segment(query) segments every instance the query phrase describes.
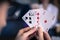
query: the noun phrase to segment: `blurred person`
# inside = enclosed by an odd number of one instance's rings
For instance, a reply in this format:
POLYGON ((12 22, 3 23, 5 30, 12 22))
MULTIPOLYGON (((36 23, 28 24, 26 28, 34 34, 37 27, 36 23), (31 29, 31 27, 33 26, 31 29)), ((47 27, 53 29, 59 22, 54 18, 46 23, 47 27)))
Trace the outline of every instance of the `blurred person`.
MULTIPOLYGON (((18 40, 30 40, 30 38, 32 38, 34 35, 37 38, 37 40, 51 40, 50 35, 48 34, 48 32, 43 32, 42 29, 40 28, 30 35, 29 35, 31 33, 28 30, 30 29, 27 29, 28 27, 20 30, 20 29, 17 35, 16 39, 18 39, 18 40), (36 33, 36 31, 39 31, 37 32, 38 33, 38 35, 36 35, 34 33, 36 33), (27 31, 26 33, 25 30, 27 31), (26 35, 24 35, 25 33, 26 35), (24 31, 22 32, 22 31, 24 31), (25 29, 25 30, 24 29, 25 29), (27 29, 27 30, 26 29, 27 29), (29 33, 28 32, 29 32, 29 33)), ((31 9, 38 9, 39 8, 39 4, 38 3, 34 3, 34 4, 30 5, 31 9)), ((35 38, 31 40, 34 40, 35 39, 36 40, 35 38)), ((30 28, 31 29, 31 28, 30 28)))
MULTIPOLYGON (((28 28, 20 29, 17 35, 16 40, 22 40, 20 39, 25 40, 29 39, 28 38, 28 36, 29 36, 34 33, 35 33, 36 29, 37 28, 32 28, 26 27, 28 28)), ((1 17, 0 22, 0 29, 2 30, 3 27, 6 26, 6 20, 8 7, 8 3, 6 3, 6 0, 5 2, 1 4, 1 8, 0 11, 1 9, 0 14, 1 12, 0 19, 1 17)), ((42 32, 40 33, 40 31, 41 31, 43 30, 38 29, 41 30, 39 31, 37 32, 39 33, 39 40, 44 39, 43 36, 41 39, 40 37, 44 35, 43 34, 42 32), (42 33, 42 35, 40 34, 42 33)), ((48 39, 50 40, 50 37, 47 37, 49 38, 45 38, 48 39)), ((47 33, 47 35, 48 35, 48 34, 47 33)), ((5 40, 5 39, 4 38, 4 40, 5 40)))
MULTIPOLYGON (((17 34, 17 36, 15 40, 28 40, 28 38, 30 35, 36 32, 35 31, 37 31, 36 28, 31 28, 29 27, 19 30, 19 33, 17 34)), ((2 23, 2 25, 0 24, 0 28, 2 27, 3 28, 3 26, 7 25, 5 23, 6 23, 6 17, 7 17, 7 14, 6 15, 8 7, 7 4, 4 3, 4 4, 2 4, 1 9, 0 9, 1 11, 0 12, 1 14, 0 15, 1 17, 0 17, 1 20, 0 20, 0 23, 2 23), (3 23, 1 21, 3 21, 3 23)), ((39 39, 41 36, 44 36, 40 34, 40 31, 43 31, 39 29, 40 30, 39 32, 39 36, 40 36, 39 39), (40 36, 41 35, 41 36, 40 36)), ((49 39, 50 37, 48 37, 49 40, 51 40, 49 39)), ((42 33, 42 32, 41 33, 42 33)), ((48 34, 47 35, 48 35, 48 34)), ((41 38, 42 39, 42 38, 41 38)), ((44 39, 44 38, 43 38, 44 39)), ((5 40, 5 39, 4 40, 5 40)))
MULTIPOLYGON (((35 33, 36 30, 36 28, 33 28, 32 29, 28 27, 23 29, 19 30, 19 33, 17 35, 16 39, 15 40, 28 40, 28 36, 32 34, 35 33)), ((1 10, 0 13, 1 13, 1 18, 3 22, 2 25, 0 24, 0 28, 6 25, 4 24, 4 22, 6 23, 6 16, 8 15, 6 14, 7 13, 7 8, 8 8, 8 6, 6 6, 5 2, 3 6, 1 6, 3 9, 2 10, 0 9, 1 10), (5 6, 6 6, 6 7, 5 6), (4 11, 4 12, 3 12, 4 11), (3 17, 2 17, 3 16, 3 17), (3 19, 2 18, 3 18, 3 19), (3 21, 4 20, 4 21, 3 21), (3 24, 4 24, 4 25, 3 24)), ((1 20, 0 20, 0 23, 1 23, 1 20)), ((42 36, 44 36, 42 35, 42 36)), ((40 31, 39 32, 40 32, 40 31)))
POLYGON ((6 27, 6 23, 7 13, 6 13, 8 9, 8 2, 6 2, 2 1, 4 2, 3 4, 1 0, 0 7, 0 32, 5 25, 6 27))

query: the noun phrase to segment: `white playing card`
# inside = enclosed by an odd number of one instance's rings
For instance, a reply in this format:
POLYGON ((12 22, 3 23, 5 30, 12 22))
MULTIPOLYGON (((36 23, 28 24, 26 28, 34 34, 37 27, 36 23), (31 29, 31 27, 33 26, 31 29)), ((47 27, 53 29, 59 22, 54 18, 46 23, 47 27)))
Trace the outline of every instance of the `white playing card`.
POLYGON ((29 10, 22 18, 29 26, 30 27, 34 27, 36 23, 35 15, 33 10, 29 10))
POLYGON ((53 27, 51 26, 53 21, 52 20, 53 15, 47 11, 46 11, 40 15, 40 21, 39 26, 43 28, 44 31, 48 31, 49 29, 49 28, 53 27))

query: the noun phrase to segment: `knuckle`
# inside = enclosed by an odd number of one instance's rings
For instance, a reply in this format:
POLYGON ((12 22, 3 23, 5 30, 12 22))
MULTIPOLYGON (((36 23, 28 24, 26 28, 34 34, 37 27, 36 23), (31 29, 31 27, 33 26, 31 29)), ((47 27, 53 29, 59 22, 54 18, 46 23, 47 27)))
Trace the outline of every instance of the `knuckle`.
POLYGON ((24 37, 28 37, 27 33, 24 33, 23 35, 24 37))

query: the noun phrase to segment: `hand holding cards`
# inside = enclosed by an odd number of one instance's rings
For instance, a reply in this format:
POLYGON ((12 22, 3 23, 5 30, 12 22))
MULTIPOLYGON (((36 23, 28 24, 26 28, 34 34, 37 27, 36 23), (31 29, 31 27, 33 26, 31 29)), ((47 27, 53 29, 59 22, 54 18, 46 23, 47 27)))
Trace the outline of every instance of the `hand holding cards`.
POLYGON ((50 23, 52 23, 54 19, 53 18, 54 16, 49 12, 45 10, 41 9, 32 9, 34 10, 29 10, 22 18, 29 26, 30 27, 42 27, 43 29, 43 31, 49 30, 49 27, 50 29, 52 24, 50 23))

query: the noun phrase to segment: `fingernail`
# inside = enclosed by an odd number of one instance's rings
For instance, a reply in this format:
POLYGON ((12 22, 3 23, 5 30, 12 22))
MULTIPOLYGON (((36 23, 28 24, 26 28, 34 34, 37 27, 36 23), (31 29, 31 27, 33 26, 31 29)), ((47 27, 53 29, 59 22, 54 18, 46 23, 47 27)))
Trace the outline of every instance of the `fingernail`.
POLYGON ((36 27, 31 27, 34 28, 36 27))
POLYGON ((30 28, 32 29, 36 28, 34 27, 30 28))

